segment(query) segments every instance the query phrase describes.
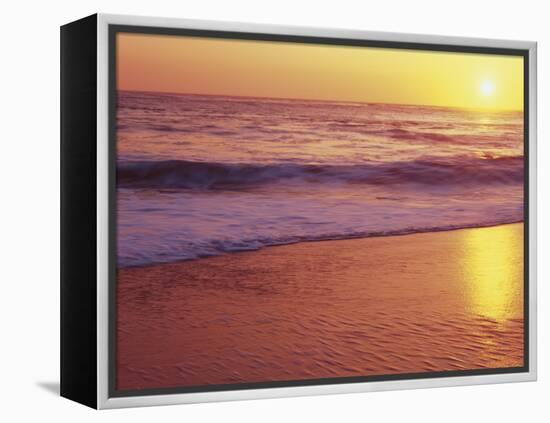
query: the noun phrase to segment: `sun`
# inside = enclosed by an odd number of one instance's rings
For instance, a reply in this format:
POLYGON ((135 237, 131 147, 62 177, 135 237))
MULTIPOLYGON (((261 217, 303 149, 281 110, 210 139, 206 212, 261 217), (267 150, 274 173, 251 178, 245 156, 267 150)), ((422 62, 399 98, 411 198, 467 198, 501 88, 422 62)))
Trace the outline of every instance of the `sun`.
POLYGON ((481 93, 485 96, 490 96, 494 94, 495 90, 495 86, 493 82, 489 80, 486 80, 481 83, 480 89, 481 93))

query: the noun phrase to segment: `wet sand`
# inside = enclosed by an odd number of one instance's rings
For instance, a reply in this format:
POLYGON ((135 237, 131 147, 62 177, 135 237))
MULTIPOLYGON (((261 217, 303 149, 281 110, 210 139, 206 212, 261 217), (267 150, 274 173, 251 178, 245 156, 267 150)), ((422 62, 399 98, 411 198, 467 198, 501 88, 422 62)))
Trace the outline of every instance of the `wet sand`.
POLYGON ((488 368, 519 367, 523 365, 523 224, 513 224, 492 227, 398 236, 303 243, 183 262, 119 270, 117 286, 117 389, 158 388, 392 374, 488 368))

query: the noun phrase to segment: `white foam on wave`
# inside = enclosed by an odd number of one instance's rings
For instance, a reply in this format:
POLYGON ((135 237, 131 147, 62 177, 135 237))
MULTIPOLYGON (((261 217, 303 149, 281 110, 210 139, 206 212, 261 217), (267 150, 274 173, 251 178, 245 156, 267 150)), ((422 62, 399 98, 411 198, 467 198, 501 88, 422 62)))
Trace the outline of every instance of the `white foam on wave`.
POLYGON ((325 189, 321 191, 290 193, 286 190, 265 192, 230 192, 203 193, 176 191, 160 192, 145 190, 120 190, 118 198, 119 225, 118 232, 118 263, 121 267, 144 265, 219 255, 236 251, 254 250, 269 246, 309 241, 400 234, 492 225, 523 220, 521 188, 508 189, 505 197, 486 190, 467 197, 461 194, 444 196, 440 194, 395 192, 374 188, 358 190, 325 189))

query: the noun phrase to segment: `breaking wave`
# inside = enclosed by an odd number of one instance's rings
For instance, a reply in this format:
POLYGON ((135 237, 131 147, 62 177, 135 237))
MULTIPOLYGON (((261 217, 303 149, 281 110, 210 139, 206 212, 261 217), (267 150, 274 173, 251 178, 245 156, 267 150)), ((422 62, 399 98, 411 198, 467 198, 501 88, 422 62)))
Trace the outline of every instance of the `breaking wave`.
POLYGON ((489 184, 518 184, 523 182, 523 156, 509 156, 496 158, 488 157, 480 158, 422 159, 384 163, 371 163, 348 165, 330 165, 283 163, 269 164, 201 162, 177 160, 161 161, 144 161, 122 162, 118 164, 117 175, 117 184, 122 187, 145 188, 229 189, 235 189, 282 182, 311 183, 337 183, 385 185, 396 184, 454 185, 489 184))

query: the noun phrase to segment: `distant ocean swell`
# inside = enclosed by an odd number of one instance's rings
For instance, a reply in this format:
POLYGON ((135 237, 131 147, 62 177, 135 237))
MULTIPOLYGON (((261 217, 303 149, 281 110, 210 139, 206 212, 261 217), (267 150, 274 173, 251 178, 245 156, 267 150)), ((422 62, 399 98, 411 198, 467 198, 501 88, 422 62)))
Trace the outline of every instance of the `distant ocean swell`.
POLYGON ((326 165, 290 163, 259 164, 202 162, 178 160, 158 161, 134 161, 119 163, 117 173, 117 180, 120 187, 147 188, 227 189, 233 187, 251 187, 281 182, 310 183, 338 183, 388 185, 395 184, 455 185, 490 184, 520 184, 523 180, 523 156, 511 156, 510 157, 482 158, 422 159, 405 162, 396 162, 369 164, 337 165, 326 165))
MULTIPOLYGON (((365 121, 360 124, 339 122, 322 124, 325 130, 347 135, 357 135, 365 137, 373 137, 391 140, 402 140, 406 142, 468 144, 475 142, 494 141, 494 135, 469 134, 451 135, 435 131, 456 129, 457 125, 449 123, 437 125, 433 125, 410 122, 365 121), (412 130, 411 127, 420 127, 420 130, 412 130), (401 128, 406 124, 410 129, 401 128), (372 129, 378 127, 380 129, 372 129)), ((214 136, 239 137, 241 133, 235 130, 228 130, 219 125, 187 126, 183 123, 177 121, 164 124, 153 122, 143 125, 143 130, 162 133, 183 134, 193 134, 200 133, 214 136)), ((291 130, 283 128, 267 128, 262 126, 260 121, 254 124, 243 125, 242 129, 252 132, 264 137, 275 137, 279 135, 311 135, 311 132, 295 129, 291 130)), ((133 130, 127 125, 119 124, 117 130, 133 130)), ((500 130, 508 129, 507 125, 499 124, 491 124, 500 130)))

